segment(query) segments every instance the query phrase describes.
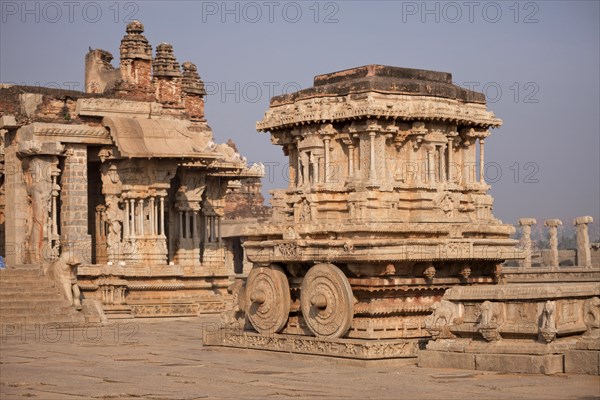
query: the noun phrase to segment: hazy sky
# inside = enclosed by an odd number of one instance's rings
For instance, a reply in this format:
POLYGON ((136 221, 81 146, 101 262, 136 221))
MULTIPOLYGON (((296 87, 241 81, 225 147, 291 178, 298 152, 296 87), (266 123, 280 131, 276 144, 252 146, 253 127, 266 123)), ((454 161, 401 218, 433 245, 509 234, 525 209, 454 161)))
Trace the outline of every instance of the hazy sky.
POLYGON ((559 218, 569 225, 575 216, 592 215, 597 225, 600 214, 600 13, 598 1, 451 2, 369 1, 258 1, 254 2, 170 1, 82 1, 29 2, 1 0, 0 82, 83 89, 84 55, 90 46, 111 51, 118 61, 118 47, 127 22, 136 18, 145 24, 145 34, 154 48, 162 41, 173 44, 178 62, 191 61, 197 64, 208 91, 206 116, 219 142, 232 138, 249 161, 275 163, 274 174, 264 178, 265 189, 287 186, 283 176, 285 159, 280 148, 270 144, 269 134, 255 132, 255 125, 267 108, 270 96, 311 86, 314 75, 372 63, 452 72, 454 83, 487 93, 488 105, 505 123, 486 140, 487 173, 495 200, 495 215, 505 222, 515 223, 519 217, 559 218))

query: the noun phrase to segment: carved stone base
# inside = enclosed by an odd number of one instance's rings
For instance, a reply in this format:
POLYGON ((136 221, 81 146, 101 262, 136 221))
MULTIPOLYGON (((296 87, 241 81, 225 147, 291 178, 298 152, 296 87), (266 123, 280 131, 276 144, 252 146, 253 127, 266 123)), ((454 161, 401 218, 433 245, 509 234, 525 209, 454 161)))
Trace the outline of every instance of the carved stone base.
POLYGON ((338 339, 320 339, 311 336, 289 335, 282 334, 262 335, 254 332, 237 330, 221 327, 212 329, 205 329, 203 336, 203 344, 210 346, 219 346, 263 350, 301 354, 308 354, 364 360, 371 360, 401 358, 416 358, 419 346, 424 346, 426 341, 421 339, 366 340, 337 338, 338 339))

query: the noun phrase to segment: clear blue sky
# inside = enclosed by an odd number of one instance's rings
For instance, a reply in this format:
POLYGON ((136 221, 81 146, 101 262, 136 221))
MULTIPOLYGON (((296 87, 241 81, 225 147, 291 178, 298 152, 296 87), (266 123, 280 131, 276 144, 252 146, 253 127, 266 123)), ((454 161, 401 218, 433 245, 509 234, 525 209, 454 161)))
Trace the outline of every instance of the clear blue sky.
POLYGON ((286 161, 279 147, 271 145, 268 134, 255 132, 255 123, 268 107, 269 95, 312 85, 314 75, 367 64, 382 64, 452 72, 455 83, 487 92, 489 107, 505 122, 486 142, 486 154, 495 202, 494 214, 505 222, 514 223, 519 217, 562 218, 568 225, 578 215, 592 215, 598 224, 600 215, 600 14, 598 1, 450 2, 370 1, 262 1, 250 2, 174 1, 41 2, 1 1, 0 82, 82 88, 84 56, 89 47, 110 50, 118 60, 118 46, 128 20, 138 19, 146 25, 146 35, 154 49, 161 41, 173 44, 178 62, 195 61, 210 93, 206 108, 207 118, 219 142, 232 138, 249 161, 280 163, 263 183, 266 189, 286 186, 281 167, 286 161))

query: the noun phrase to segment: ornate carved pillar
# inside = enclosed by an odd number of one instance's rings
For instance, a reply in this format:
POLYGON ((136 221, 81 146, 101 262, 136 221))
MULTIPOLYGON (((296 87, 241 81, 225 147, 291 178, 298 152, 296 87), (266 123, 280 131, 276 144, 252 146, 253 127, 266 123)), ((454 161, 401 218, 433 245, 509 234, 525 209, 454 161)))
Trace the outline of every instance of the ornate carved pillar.
POLYGON ((563 224, 559 219, 549 219, 545 221, 544 225, 549 228, 550 244, 550 249, 551 255, 550 262, 550 266, 555 267, 559 266, 558 243, 557 228, 563 224))
POLYGON ((522 239, 523 237, 523 243, 524 249, 526 253, 523 262, 523 268, 531 268, 532 251, 531 230, 531 226, 537 223, 535 219, 531 218, 522 218, 518 221, 520 226, 522 226, 523 234, 522 239))
POLYGON ((576 227, 577 231, 577 258, 579 266, 590 267, 592 266, 591 261, 590 243, 589 239, 588 228, 588 224, 593 222, 593 218, 590 216, 583 216, 575 219, 573 222, 576 227))

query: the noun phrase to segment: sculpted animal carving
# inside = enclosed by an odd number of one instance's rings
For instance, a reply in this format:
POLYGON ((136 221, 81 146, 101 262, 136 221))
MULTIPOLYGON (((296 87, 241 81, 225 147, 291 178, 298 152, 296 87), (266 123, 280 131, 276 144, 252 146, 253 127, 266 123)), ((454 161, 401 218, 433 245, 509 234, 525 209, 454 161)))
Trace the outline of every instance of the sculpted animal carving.
POLYGON ((435 340, 437 337, 450 337, 454 336, 449 331, 449 327, 454 323, 454 319, 458 316, 457 314, 456 305, 443 299, 440 303, 436 303, 432 306, 433 314, 429 315, 425 320, 425 327, 435 340))
POLYGON ((46 267, 44 273, 52 277, 59 285, 63 291, 69 302, 72 305, 78 310, 82 310, 81 299, 80 301, 81 294, 77 282, 77 268, 81 264, 78 258, 67 251, 63 251, 57 260, 46 267))

